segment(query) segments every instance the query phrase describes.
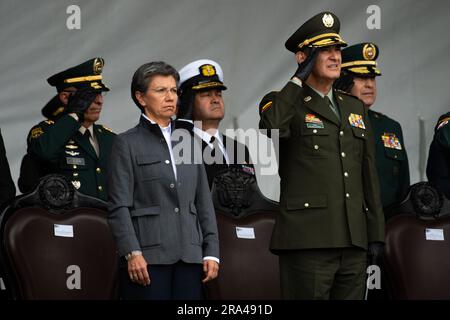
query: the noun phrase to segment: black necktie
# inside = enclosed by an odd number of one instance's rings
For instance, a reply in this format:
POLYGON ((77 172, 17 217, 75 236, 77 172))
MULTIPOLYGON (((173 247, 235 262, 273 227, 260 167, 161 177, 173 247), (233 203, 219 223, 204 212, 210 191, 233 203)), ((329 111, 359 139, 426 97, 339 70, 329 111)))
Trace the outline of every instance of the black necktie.
POLYGON ((90 130, 86 129, 84 135, 83 135, 86 140, 87 138, 88 143, 91 145, 95 152, 98 157, 98 151, 95 145, 94 146, 94 142, 93 138, 91 142, 91 138, 92 136, 90 130))
MULTIPOLYGON (((216 155, 216 149, 222 156, 222 162, 218 164, 227 164, 226 160, 220 148, 218 139, 215 138, 215 136, 212 136, 209 143, 213 145, 211 155, 214 159, 216 155)), ((218 161, 220 161, 219 159, 218 161)))

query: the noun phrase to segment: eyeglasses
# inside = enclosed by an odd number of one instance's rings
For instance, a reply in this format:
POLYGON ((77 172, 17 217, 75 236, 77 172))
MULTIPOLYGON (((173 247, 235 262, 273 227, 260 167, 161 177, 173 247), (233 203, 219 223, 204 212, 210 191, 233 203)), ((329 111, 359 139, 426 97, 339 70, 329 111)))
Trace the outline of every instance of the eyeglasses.
POLYGON ((148 89, 154 92, 158 95, 161 96, 165 96, 169 93, 170 93, 174 95, 178 95, 178 90, 176 87, 172 88, 159 87, 155 88, 150 88, 148 89))

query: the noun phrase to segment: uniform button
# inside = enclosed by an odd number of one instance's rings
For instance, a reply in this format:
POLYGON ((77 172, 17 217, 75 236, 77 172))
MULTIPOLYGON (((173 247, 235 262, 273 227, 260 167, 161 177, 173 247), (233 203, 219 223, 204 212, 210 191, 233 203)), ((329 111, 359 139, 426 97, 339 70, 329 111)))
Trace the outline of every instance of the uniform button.
POLYGON ((101 169, 100 168, 96 168, 96 171, 98 174, 101 173, 101 169))
POLYGON ((309 207, 309 203, 304 203, 304 207, 307 208, 309 207))
POLYGON ((343 136, 345 134, 343 133, 345 132, 341 131, 339 132, 340 136, 343 136))
POLYGON ((394 155, 394 157, 396 160, 398 156, 396 155, 394 155))
POLYGON ((103 191, 103 187, 102 186, 98 186, 98 190, 101 191, 103 191))
POLYGON ((179 208, 177 206, 174 210, 175 213, 178 213, 179 212, 179 208))
POLYGON ((319 149, 319 146, 318 145, 314 145, 314 149, 317 150, 319 149))
POLYGON ((169 160, 165 160, 166 165, 167 164, 170 164, 170 161, 169 160))
POLYGON ((313 133, 317 133, 317 130, 315 129, 314 128, 313 133))
POLYGON ((363 137, 366 135, 363 133, 360 135, 363 137))
POLYGON ((344 176, 347 177, 349 176, 347 172, 344 172, 344 176))
POLYGON ((350 194, 348 193, 346 193, 346 198, 350 198, 350 194))
POLYGON ((175 184, 174 183, 170 183, 170 188, 174 188, 175 186, 175 184))
POLYGON ((73 177, 78 177, 79 174, 76 172, 74 172, 73 175, 73 177))
POLYGON ((73 165, 72 169, 73 167, 73 169, 77 169, 77 165, 73 165))
POLYGON ((343 158, 347 155, 343 152, 342 151, 341 155, 343 158))

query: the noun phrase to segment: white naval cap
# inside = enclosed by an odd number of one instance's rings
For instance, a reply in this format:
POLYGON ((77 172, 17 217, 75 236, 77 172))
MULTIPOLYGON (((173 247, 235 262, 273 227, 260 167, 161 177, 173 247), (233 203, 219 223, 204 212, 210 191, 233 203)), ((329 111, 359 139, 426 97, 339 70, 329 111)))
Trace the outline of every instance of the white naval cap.
POLYGON ((226 90, 227 88, 223 83, 223 72, 221 66, 216 62, 212 60, 206 59, 201 59, 190 63, 185 66, 179 71, 180 79, 179 83, 180 87, 189 87, 195 90, 203 90, 211 88, 219 88, 222 90, 226 90))

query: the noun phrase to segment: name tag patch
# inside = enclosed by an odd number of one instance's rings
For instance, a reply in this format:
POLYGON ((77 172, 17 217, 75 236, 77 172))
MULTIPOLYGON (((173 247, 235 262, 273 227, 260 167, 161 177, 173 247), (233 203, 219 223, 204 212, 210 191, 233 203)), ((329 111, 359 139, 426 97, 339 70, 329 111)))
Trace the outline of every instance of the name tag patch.
POLYGON ((72 165, 85 165, 85 159, 83 158, 67 157, 66 158, 67 164, 72 165))

